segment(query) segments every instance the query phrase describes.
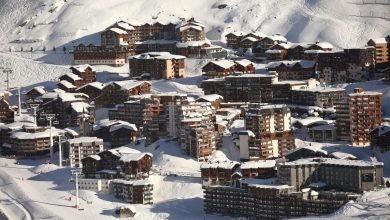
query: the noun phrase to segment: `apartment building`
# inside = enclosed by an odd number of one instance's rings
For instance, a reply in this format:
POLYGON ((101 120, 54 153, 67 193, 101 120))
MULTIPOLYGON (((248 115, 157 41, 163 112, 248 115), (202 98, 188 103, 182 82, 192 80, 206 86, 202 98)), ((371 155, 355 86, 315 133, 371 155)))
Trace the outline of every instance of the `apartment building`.
POLYGON ((271 84, 278 81, 278 76, 272 72, 268 75, 260 74, 246 74, 234 76, 227 76, 225 80, 225 86, 223 87, 224 91, 221 93, 216 93, 223 96, 226 102, 259 102, 264 103, 272 101, 272 91, 271 84))
POLYGON ((190 19, 186 21, 183 21, 176 25, 175 30, 176 28, 176 39, 182 42, 197 41, 202 41, 206 39, 205 36, 205 26, 201 23, 193 18, 190 19))
POLYGON ((51 100, 46 102, 42 104, 38 112, 38 125, 47 125, 48 121, 45 116, 48 114, 54 114, 56 119, 52 119, 57 122, 58 126, 63 128, 73 126, 79 126, 80 120, 81 115, 88 115, 90 121, 94 123, 95 113, 95 107, 87 102, 89 98, 86 94, 80 93, 66 93, 62 92, 60 93, 55 93, 51 100))
POLYGON ((294 139, 290 128, 291 118, 290 120, 291 115, 290 110, 285 104, 275 105, 270 105, 255 103, 250 103, 245 111, 245 129, 248 131, 239 133, 240 141, 240 160, 253 160, 274 158, 283 156, 290 150, 295 148, 294 139))
POLYGON ((279 80, 307 80, 316 77, 315 73, 316 67, 315 68, 316 63, 315 61, 303 60, 296 60, 294 61, 279 61, 271 62, 266 65, 266 68, 270 71, 276 71, 278 74, 279 80))
POLYGON ((350 123, 350 129, 351 139, 352 145, 357 146, 366 146, 370 145, 371 139, 370 132, 381 125, 381 118, 382 114, 381 109, 381 101, 382 93, 365 91, 361 88, 355 88, 355 92, 348 95, 350 123))
POLYGON ((129 58, 129 62, 130 74, 132 77, 136 76, 140 76, 143 74, 150 74, 150 77, 156 79, 164 79, 181 78, 185 76, 185 57, 183 56, 170 54, 169 52, 150 52, 142 54, 133 56, 129 58))
POLYGON ((128 122, 119 120, 109 120, 105 119, 97 122, 95 127, 93 128, 93 132, 95 136, 102 139, 107 142, 110 142, 110 147, 116 147, 128 144, 136 141, 139 134, 138 129, 135 124, 132 124, 128 122))
POLYGON ((3 146, 7 146, 9 151, 17 155, 35 155, 44 154, 50 152, 50 133, 51 133, 53 141, 53 145, 58 143, 58 136, 62 133, 66 133, 60 129, 52 128, 52 131, 50 132, 50 129, 45 127, 27 126, 23 126, 20 130, 18 129, 13 132, 9 133, 9 137, 3 144, 3 146))
POLYGON ((336 192, 331 193, 327 192, 318 192, 310 189, 303 192, 297 192, 293 190, 291 186, 284 185, 267 184, 260 180, 258 181, 241 181, 236 187, 214 186, 206 188, 204 192, 204 211, 208 214, 220 214, 238 218, 261 219, 280 219, 304 216, 315 216, 329 214, 339 209, 341 206, 349 201, 348 195, 344 193, 336 192))
POLYGON ((8 96, 10 95, 6 94, 2 95, 2 97, 0 93, 0 123, 9 123, 14 121, 14 115, 15 111, 11 108, 8 101, 8 96))
POLYGON ((371 46, 375 48, 375 63, 377 66, 377 68, 382 68, 388 66, 388 64, 390 60, 390 35, 388 35, 388 36, 380 38, 370 39, 367 43, 368 46, 371 46))
POLYGON ((120 147, 106 150, 94 155, 90 155, 82 159, 82 172, 85 178, 96 179, 114 179, 118 178, 125 179, 144 179, 148 177, 152 164, 152 154, 148 153, 142 153, 136 150, 126 147, 120 147))
POLYGON ((278 164, 278 184, 285 184, 293 187, 293 189, 298 191, 306 187, 314 186, 321 181, 322 183, 321 187, 359 193, 371 190, 378 186, 383 185, 383 163, 377 162, 371 162, 359 160, 336 159, 328 158, 309 158, 278 164))
POLYGON ((153 184, 147 180, 142 180, 130 181, 118 179, 117 179, 110 181, 111 189, 111 193, 117 198, 131 204, 149 204, 149 205, 153 204, 153 184))
POLYGON ((149 94, 151 90, 152 85, 148 81, 128 80, 121 81, 116 81, 104 86, 101 90, 101 94, 96 97, 94 101, 95 101, 95 106, 100 107, 113 107, 118 104, 121 104, 129 99, 129 96, 149 94))
POLYGON ((66 146, 69 148, 69 156, 70 166, 73 167, 77 167, 81 168, 82 164, 81 160, 87 156, 97 154, 103 151, 103 139, 100 139, 96 137, 78 137, 80 138, 71 139, 67 140, 66 146))
POLYGON ((342 100, 346 97, 346 93, 345 89, 320 86, 315 87, 293 88, 291 91, 291 103, 297 105, 313 106, 317 106, 323 108, 329 108, 333 107, 335 102, 338 102, 342 100))
POLYGON ((350 113, 349 104, 347 98, 344 98, 346 99, 334 103, 336 124, 336 135, 338 140, 349 141, 351 140, 351 128, 350 113))
POLYGON ((226 186, 232 185, 234 181, 241 178, 241 175, 238 173, 236 173, 236 169, 239 168, 240 165, 241 164, 235 161, 225 160, 210 160, 202 163, 200 167, 201 171, 201 176, 203 181, 202 183, 202 187, 205 188, 211 186, 219 185, 221 186, 228 185, 226 186))

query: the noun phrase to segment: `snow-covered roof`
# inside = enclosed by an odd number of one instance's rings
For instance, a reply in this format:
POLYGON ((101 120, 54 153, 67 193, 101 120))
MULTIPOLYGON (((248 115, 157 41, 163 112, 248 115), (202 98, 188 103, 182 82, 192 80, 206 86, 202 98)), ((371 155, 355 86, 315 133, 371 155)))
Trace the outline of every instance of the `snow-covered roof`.
POLYGON ((253 37, 245 37, 245 38, 240 41, 242 42, 247 40, 253 42, 255 42, 259 40, 253 37))
POLYGON ((350 96, 372 96, 383 95, 383 93, 372 91, 362 91, 364 92, 355 93, 347 94, 350 96))
POLYGON ((123 128, 134 131, 138 131, 138 130, 135 124, 127 123, 129 122, 120 122, 122 123, 118 123, 111 126, 109 130, 110 133, 123 128))
POLYGON ((358 159, 353 155, 348 153, 340 152, 333 152, 329 154, 329 156, 337 159, 353 159, 351 160, 358 159))
POLYGON ((77 137, 79 138, 69 139, 66 141, 70 144, 73 144, 86 143, 97 142, 101 142, 102 145, 103 143, 103 139, 102 139, 95 137, 77 137))
POLYGON ((115 183, 119 183, 127 185, 149 185, 153 184, 148 180, 146 179, 131 181, 120 179, 115 179, 110 182, 115 183))
POLYGON ((248 135, 250 137, 256 137, 254 133, 252 131, 248 130, 242 130, 244 131, 240 131, 239 134, 240 135, 248 135))
POLYGON ((244 66, 245 67, 249 65, 254 64, 249 60, 245 59, 242 59, 234 61, 235 63, 241 66, 244 66))
POLYGON ((344 166, 363 167, 370 167, 378 165, 383 165, 383 163, 381 162, 375 162, 360 160, 348 160, 344 159, 324 158, 307 158, 303 159, 300 159, 295 161, 287 162, 286 162, 281 165, 297 165, 316 164, 324 164, 331 165, 344 166))
POLYGON ((224 169, 232 169, 236 166, 239 165, 239 162, 235 161, 225 160, 217 160, 213 159, 215 160, 210 160, 201 164, 201 169, 211 169, 209 168, 215 169, 219 168, 224 169))
POLYGON ((273 35, 265 37, 266 38, 268 38, 274 41, 287 42, 287 39, 285 37, 278 34, 274 35, 273 35))
POLYGON ((318 92, 331 92, 344 91, 346 90, 342 88, 332 87, 320 86, 312 87, 304 86, 300 88, 293 88, 292 90, 297 91, 301 91, 318 92))
MULTIPOLYGON (((50 136, 50 129, 46 129, 45 131, 37 132, 33 133, 20 131, 18 132, 13 133, 11 136, 11 138, 28 140, 32 140, 40 138, 49 138, 50 136)), ((64 131, 60 129, 54 128, 52 128, 52 136, 57 136, 62 133, 64 133, 64 131)))
POLYGON ((65 132, 66 132, 71 135, 74 136, 79 136, 80 128, 78 127, 66 127, 68 128, 64 128, 65 132))
POLYGON ((324 124, 328 124, 331 122, 320 117, 308 117, 306 118, 292 118, 292 124, 294 124, 298 122, 303 126, 305 126, 305 127, 315 123, 324 124))
POLYGON ((245 121, 241 119, 237 119, 239 120, 234 120, 232 124, 231 125, 231 132, 234 133, 239 133, 241 131, 245 130, 245 121))
POLYGON ((130 80, 126 80, 122 81, 116 81, 111 84, 113 84, 118 86, 122 88, 120 89, 127 90, 128 90, 136 87, 141 85, 145 83, 150 84, 148 81, 144 81, 130 80))
POLYGON ((58 98, 62 100, 64 102, 79 101, 83 101, 88 100, 89 96, 83 93, 57 93, 58 98))
POLYGON ((243 36, 248 35, 244 32, 230 32, 232 33, 228 33, 228 34, 224 36, 230 35, 234 35, 238 37, 239 36, 243 36))
POLYGON ((194 29, 200 31, 204 30, 203 29, 203 27, 196 25, 188 25, 180 27, 180 32, 190 29, 194 29))
POLYGON ((88 110, 90 107, 90 105, 88 103, 84 102, 73 102, 72 104, 71 102, 71 107, 74 111, 78 113, 89 112, 88 110))
POLYGON ((75 69, 80 72, 84 72, 87 68, 91 68, 93 70, 91 71, 96 71, 96 69, 92 66, 88 64, 84 64, 80 65, 76 65, 69 68, 73 69, 71 68, 75 69))
POLYGON ((380 38, 370 39, 376 44, 383 44, 390 43, 390 40, 386 39, 388 38, 382 37, 384 38, 380 38))
POLYGON ((215 60, 217 61, 212 61, 210 62, 225 69, 227 69, 232 67, 236 64, 235 63, 229 60, 215 60))
POLYGON ((121 155, 120 160, 120 161, 127 162, 133 161, 137 161, 144 157, 144 156, 149 155, 151 157, 153 157, 153 155, 149 153, 135 153, 133 154, 125 154, 121 155))
POLYGON ((304 150, 308 150, 313 152, 314 153, 319 153, 324 155, 328 155, 327 151, 323 150, 323 149, 310 146, 311 147, 307 146, 303 146, 303 147, 296 148, 292 150, 289 151, 286 155, 286 156, 294 153, 298 151, 304 150))
POLYGON ((71 83, 70 82, 65 80, 61 80, 58 84, 59 85, 65 86, 64 87, 69 89, 76 88, 76 86, 71 83))
POLYGON ((299 64, 304 68, 311 68, 315 66, 316 62, 317 61, 305 60, 299 60, 289 61, 285 60, 283 61, 277 61, 271 62, 266 65, 266 68, 274 68, 279 66, 283 64, 287 66, 291 66, 291 67, 297 64, 299 64))
POLYGON ((240 169, 249 169, 266 168, 274 168, 276 165, 276 161, 274 160, 260 160, 256 161, 250 161, 241 163, 240 169))
POLYGON ((66 74, 65 74, 59 78, 62 78, 64 76, 68 76, 70 78, 74 81, 78 80, 82 80, 82 78, 77 75, 73 73, 68 73, 66 74))
POLYGON ((8 129, 12 131, 21 129, 22 128, 25 126, 26 127, 36 127, 38 126, 34 123, 30 121, 18 121, 7 124, 0 124, 0 130, 8 130, 8 129))
POLYGON ((333 45, 331 43, 327 42, 320 42, 315 44, 317 45, 323 49, 333 49, 333 45))
POLYGON ((208 94, 210 95, 205 95, 200 97, 195 100, 198 101, 202 99, 208 101, 208 102, 212 102, 217 100, 219 99, 223 100, 223 97, 221 95, 215 94, 208 94))
POLYGON ((107 150, 114 154, 118 155, 119 156, 123 154, 136 154, 141 153, 141 152, 135 149, 128 147, 124 146, 120 146, 122 147, 119 147, 107 150))
POLYGON ((271 49, 264 52, 267 54, 279 54, 283 52, 282 50, 271 49))
POLYGON ((77 90, 79 90, 88 86, 90 86, 100 90, 101 90, 108 84, 106 84, 99 82, 93 82, 86 84, 78 88, 77 90))
POLYGON ((45 94, 47 92, 44 90, 44 86, 37 86, 33 88, 28 92, 26 93, 30 93, 29 92, 34 90, 35 91, 41 95, 45 94))
POLYGON ((149 52, 145 53, 137 55, 130 57, 130 59, 165 59, 183 59, 187 58, 185 56, 177 55, 172 54, 168 52, 149 52))
POLYGON ((176 45, 177 48, 181 48, 194 47, 199 47, 204 45, 205 44, 211 45, 211 42, 208 40, 204 40, 200 41, 192 41, 182 42, 178 42, 176 45))
POLYGON ((129 23, 122 21, 115 23, 121 28, 125 30, 129 30, 128 31, 134 30, 134 27, 129 24, 129 23))
POLYGON ((109 30, 118 34, 127 34, 127 32, 126 31, 119 28, 110 28, 109 30))

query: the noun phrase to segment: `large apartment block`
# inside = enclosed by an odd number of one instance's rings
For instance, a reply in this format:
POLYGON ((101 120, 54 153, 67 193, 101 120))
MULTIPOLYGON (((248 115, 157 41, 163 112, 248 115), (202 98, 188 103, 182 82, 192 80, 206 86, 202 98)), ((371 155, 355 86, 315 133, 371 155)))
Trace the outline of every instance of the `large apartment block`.
POLYGON ((382 93, 365 91, 361 88, 356 88, 354 93, 349 94, 348 98, 349 102, 350 120, 351 124, 350 125, 351 141, 353 146, 366 146, 370 145, 370 132, 377 127, 381 126, 381 118, 382 114, 381 109, 381 99, 382 93))
POLYGON ((284 155, 295 146, 293 137, 290 129, 291 117, 290 109, 285 105, 266 105, 257 103, 253 103, 248 105, 245 111, 245 128, 247 131, 240 133, 240 156, 241 160, 251 160, 264 159, 283 156, 284 155))
POLYGON ((103 151, 103 139, 101 139, 94 137, 79 137, 81 138, 70 139, 66 142, 69 148, 69 154, 70 166, 73 167, 77 167, 81 168, 82 164, 81 160, 87 156, 97 154, 103 151))
POLYGON ((343 191, 361 192, 375 189, 373 188, 383 184, 383 163, 377 162, 370 162, 358 160, 333 159, 329 158, 309 158, 307 159, 300 159, 295 161, 287 162, 278 165, 278 183, 292 186, 294 190, 298 191, 306 187, 308 187, 321 183, 321 187, 337 189, 343 191))
POLYGON ((369 46, 375 47, 375 59, 376 65, 378 65, 380 67, 385 67, 386 63, 388 63, 390 60, 390 35, 387 36, 387 37, 372 39, 370 39, 367 43, 368 47, 369 46))
POLYGON ((227 215, 233 217, 253 219, 282 219, 309 215, 314 216, 329 214, 339 209, 344 204, 350 200, 346 194, 338 193, 319 192, 312 190, 307 190, 303 192, 297 192, 293 190, 291 186, 285 185, 269 185, 258 181, 242 181, 238 183, 236 187, 218 186, 209 187, 205 189, 204 202, 204 209, 207 214, 218 214, 227 215))
POLYGON ((147 180, 142 180, 130 181, 118 179, 115 179, 110 182, 112 194, 117 198, 131 204, 153 204, 153 184, 147 180))
POLYGON ((141 54, 129 58, 130 75, 134 77, 135 76, 140 76, 144 74, 150 74, 150 77, 156 79, 164 79, 181 78, 185 76, 185 62, 184 64, 185 57, 178 55, 174 55, 167 52, 151 52, 147 53, 141 54))

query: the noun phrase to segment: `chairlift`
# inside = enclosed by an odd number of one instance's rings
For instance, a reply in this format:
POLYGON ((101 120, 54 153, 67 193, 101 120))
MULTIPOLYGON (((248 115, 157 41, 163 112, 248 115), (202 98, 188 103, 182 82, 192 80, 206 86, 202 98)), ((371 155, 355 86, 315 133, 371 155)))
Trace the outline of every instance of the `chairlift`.
POLYGON ((26 92, 28 91, 24 90, 20 92, 22 93, 20 94, 26 95, 28 93, 26 92))
POLYGON ((59 121, 58 120, 54 120, 56 121, 53 121, 53 125, 59 125, 59 121))

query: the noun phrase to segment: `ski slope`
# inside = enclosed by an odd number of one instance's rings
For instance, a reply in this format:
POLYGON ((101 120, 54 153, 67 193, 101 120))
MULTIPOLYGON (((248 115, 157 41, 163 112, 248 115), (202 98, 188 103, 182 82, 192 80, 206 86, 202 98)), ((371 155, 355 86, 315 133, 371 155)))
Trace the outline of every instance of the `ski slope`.
POLYGON ((286 36, 290 42, 300 42, 329 41, 337 47, 354 47, 363 46, 369 38, 387 36, 390 26, 390 6, 381 2, 389 3, 387 0, 376 0, 377 4, 361 4, 369 0, 350 0, 346 1, 332 0, 269 0, 265 1, 253 0, 199 0, 195 1, 177 0, 150 0, 146 1, 134 0, 113 0, 109 1, 101 0, 38 0, 34 1, 26 0, 0 0, 0 48, 8 50, 10 42, 17 51, 22 46, 29 49, 31 45, 38 49, 44 46, 48 49, 64 45, 71 46, 83 42, 98 42, 100 37, 97 33, 118 20, 125 20, 134 24, 139 24, 147 22, 174 22, 181 18, 195 17, 206 25, 207 37, 212 40, 221 40, 225 34, 234 31, 260 31, 269 35, 279 33, 286 36), (226 4, 227 8, 217 9, 220 4, 226 4))

